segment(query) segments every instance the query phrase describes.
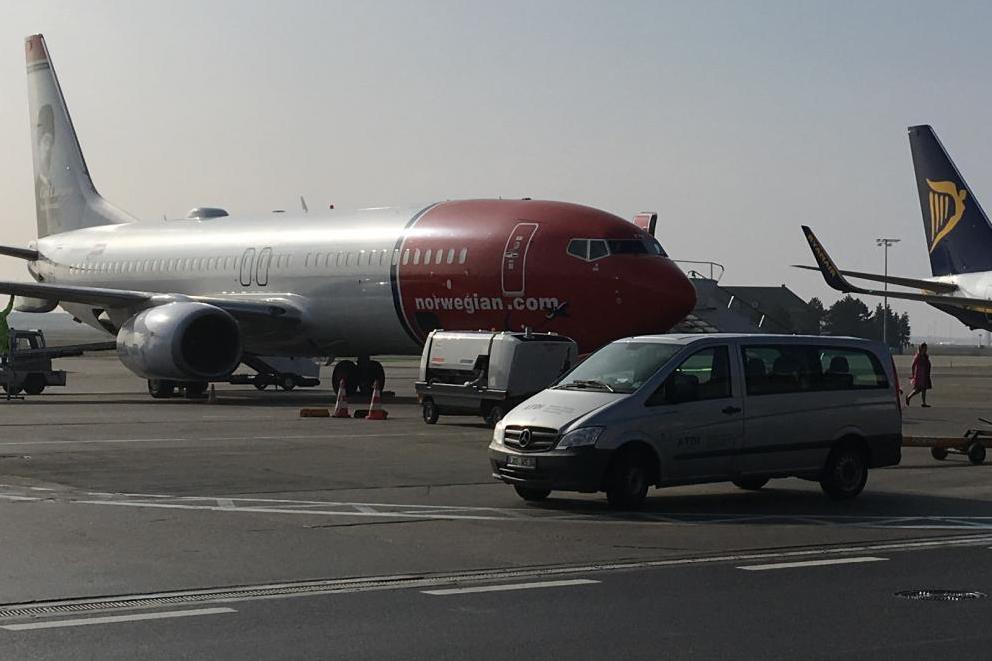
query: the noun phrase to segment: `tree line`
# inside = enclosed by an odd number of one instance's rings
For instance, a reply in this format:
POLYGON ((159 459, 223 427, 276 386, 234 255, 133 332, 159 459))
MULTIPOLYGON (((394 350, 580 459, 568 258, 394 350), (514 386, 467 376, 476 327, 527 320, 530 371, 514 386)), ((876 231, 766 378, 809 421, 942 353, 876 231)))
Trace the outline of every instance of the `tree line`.
POLYGON ((861 300, 850 295, 846 295, 828 308, 817 298, 812 298, 808 304, 809 311, 808 328, 823 335, 842 335, 882 341, 883 329, 883 320, 887 314, 887 334, 888 344, 891 348, 901 350, 910 344, 910 323, 908 313, 897 314, 890 308, 884 311, 882 303, 878 303, 873 311, 861 300))

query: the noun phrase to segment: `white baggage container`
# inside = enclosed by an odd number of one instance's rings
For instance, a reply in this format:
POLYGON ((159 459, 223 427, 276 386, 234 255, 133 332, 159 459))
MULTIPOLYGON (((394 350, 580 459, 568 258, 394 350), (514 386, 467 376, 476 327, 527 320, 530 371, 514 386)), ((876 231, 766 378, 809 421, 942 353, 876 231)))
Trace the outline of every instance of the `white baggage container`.
POLYGON ((571 339, 560 335, 522 332, 458 331, 435 330, 429 335, 421 359, 419 378, 415 385, 426 422, 433 425, 441 414, 480 415, 491 425, 495 425, 506 413, 520 402, 547 387, 575 365, 577 358, 577 345, 571 339))

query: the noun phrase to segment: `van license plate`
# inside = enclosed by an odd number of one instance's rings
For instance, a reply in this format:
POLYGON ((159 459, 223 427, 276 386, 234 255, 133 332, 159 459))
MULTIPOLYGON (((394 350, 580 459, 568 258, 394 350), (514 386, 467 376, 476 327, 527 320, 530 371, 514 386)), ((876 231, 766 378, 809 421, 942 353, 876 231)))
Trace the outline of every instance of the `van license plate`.
POLYGON ((536 468, 536 458, 532 457, 519 456, 515 455, 509 455, 507 461, 507 465, 524 468, 536 468))

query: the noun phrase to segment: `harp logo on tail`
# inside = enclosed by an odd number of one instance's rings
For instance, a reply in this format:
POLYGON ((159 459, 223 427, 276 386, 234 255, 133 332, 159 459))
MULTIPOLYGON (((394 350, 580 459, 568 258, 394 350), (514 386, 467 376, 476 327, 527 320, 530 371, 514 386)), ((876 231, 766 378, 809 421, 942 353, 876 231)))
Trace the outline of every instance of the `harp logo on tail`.
POLYGON ((937 246, 955 227, 963 216, 965 209, 965 200, 967 196, 967 190, 963 188, 959 189, 953 181, 934 181, 927 179, 926 182, 930 189, 929 197, 930 211, 930 254, 934 251, 937 246))

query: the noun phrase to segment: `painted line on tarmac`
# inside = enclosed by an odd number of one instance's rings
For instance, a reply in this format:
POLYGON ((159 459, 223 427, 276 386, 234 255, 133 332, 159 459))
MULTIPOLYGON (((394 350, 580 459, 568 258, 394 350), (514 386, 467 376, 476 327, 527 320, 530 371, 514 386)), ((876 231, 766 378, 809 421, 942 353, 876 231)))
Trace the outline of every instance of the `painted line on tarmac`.
POLYGON ((523 583, 492 585, 422 591, 423 594, 438 596, 458 595, 464 594, 494 592, 552 588, 566 587, 595 584, 600 584, 601 581, 586 579, 573 579, 569 580, 547 581, 523 583))
POLYGON ((212 615, 230 613, 237 613, 235 609, 224 607, 210 608, 150 613, 140 613, 127 615, 69 619, 5 625, 0 625, 0 628, 11 631, 20 631, 72 627, 141 621, 166 619, 212 615))
POLYGON ((862 557, 841 558, 806 561, 750 565, 738 566, 737 569, 748 571, 760 571, 773 570, 827 566, 887 561, 888 558, 869 556, 862 557))
POLYGON ((369 438, 414 437, 429 437, 437 435, 427 432, 412 432, 408 433, 362 434, 289 435, 201 437, 136 438, 110 439, 58 440, 45 440, 0 442, 1 447, 48 445, 112 444, 166 443, 171 442, 194 442, 274 440, 323 440, 369 438))
POLYGON ((0 618, 51 617, 69 613, 150 609, 158 607, 216 603, 226 604, 307 596, 408 589, 440 589, 444 586, 457 587, 465 584, 515 580, 522 581, 633 570, 690 567, 777 560, 824 559, 843 555, 922 551, 954 547, 984 546, 992 542, 990 534, 962 537, 816 547, 801 549, 727 553, 723 555, 687 557, 652 560, 624 561, 515 568, 511 567, 429 574, 410 574, 302 581, 182 590, 89 598, 81 598, 11 604, 0 604, 0 618))

